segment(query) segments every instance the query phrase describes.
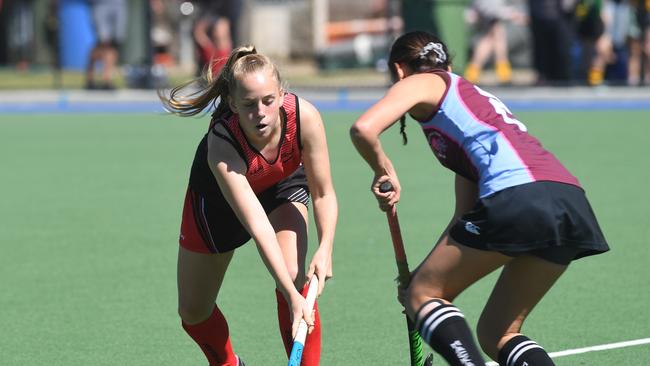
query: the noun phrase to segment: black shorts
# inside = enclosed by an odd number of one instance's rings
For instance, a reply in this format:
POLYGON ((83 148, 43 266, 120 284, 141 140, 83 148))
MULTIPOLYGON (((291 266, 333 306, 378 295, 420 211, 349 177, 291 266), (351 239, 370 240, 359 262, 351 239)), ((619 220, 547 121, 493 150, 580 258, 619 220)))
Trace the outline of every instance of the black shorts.
POLYGON ((556 182, 542 181, 511 187, 479 200, 471 211, 461 217, 452 227, 449 234, 456 242, 476 249, 495 251, 511 256, 523 254, 532 254, 552 262, 565 265, 575 259, 608 251, 608 246, 589 203, 582 189, 572 185, 556 182))
MULTIPOLYGON (((179 243, 184 248, 195 252, 206 253, 221 253, 233 250, 243 245, 251 239, 250 235, 240 222, 233 210, 220 192, 209 197, 205 197, 189 188, 186 195, 183 213, 179 243)), ((309 191, 304 169, 301 165, 293 174, 266 190, 256 195, 267 214, 286 202, 298 202, 308 206, 309 200, 309 191)))

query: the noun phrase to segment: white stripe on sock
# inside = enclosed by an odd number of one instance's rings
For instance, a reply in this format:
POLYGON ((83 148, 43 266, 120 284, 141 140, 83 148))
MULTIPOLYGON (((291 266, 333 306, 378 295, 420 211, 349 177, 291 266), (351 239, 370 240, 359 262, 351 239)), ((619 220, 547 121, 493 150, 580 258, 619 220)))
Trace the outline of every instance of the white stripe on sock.
POLYGON ((521 343, 517 344, 509 354, 506 363, 506 365, 509 365, 512 357, 519 349, 527 345, 531 344, 535 344, 535 342, 531 340, 528 340, 521 343))
POLYGON ((456 316, 464 318, 463 314, 455 307, 445 307, 439 311, 432 314, 429 317, 424 323, 421 329, 424 330, 422 335, 424 340, 429 341, 430 337, 440 323, 449 318, 456 316))
POLYGON ((428 328, 429 325, 439 316, 447 312, 455 311, 459 311, 457 308, 453 307, 442 307, 442 309, 440 309, 436 307, 425 319, 421 319, 415 324, 419 324, 418 329, 422 330, 428 328))
POLYGON ((532 340, 528 340, 517 345, 510 353, 507 360, 506 365, 510 366, 510 364, 514 366, 517 360, 522 354, 530 349, 537 348, 544 349, 532 340))

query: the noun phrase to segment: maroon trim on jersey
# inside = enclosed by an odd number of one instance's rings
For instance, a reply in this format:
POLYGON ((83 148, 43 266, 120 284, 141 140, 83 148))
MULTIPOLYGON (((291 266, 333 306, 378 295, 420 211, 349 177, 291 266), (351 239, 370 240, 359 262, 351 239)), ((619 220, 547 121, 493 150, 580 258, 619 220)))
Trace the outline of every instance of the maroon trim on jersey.
POLYGON ((426 118, 422 119, 418 119, 412 116, 416 121, 421 122, 426 122, 432 119, 435 115, 440 109, 450 88, 451 78, 448 73, 442 70, 433 70, 428 72, 429 73, 436 75, 442 78, 446 86, 442 96, 433 110, 426 118))
MULTIPOLYGON (((566 169, 556 157, 542 146, 540 141, 525 131, 521 130, 517 124, 505 122, 504 117, 497 112, 487 96, 480 94, 474 85, 459 76, 457 83, 456 91, 458 99, 475 121, 490 129, 497 131, 509 145, 512 153, 516 155, 522 165, 526 169, 532 181, 555 181, 574 185, 580 187, 578 180, 566 169)), ((517 119, 512 113, 507 113, 509 118, 517 119)))
MULTIPOLYGON (((458 77, 456 91, 458 99, 463 105, 468 114, 470 114, 475 121, 496 132, 503 137, 510 147, 512 152, 517 156, 522 166, 526 167, 526 171, 533 181, 538 180, 534 175, 526 161, 521 155, 521 150, 516 148, 508 132, 516 131, 519 134, 528 134, 519 129, 519 127, 513 124, 509 124, 504 121, 502 116, 497 113, 494 106, 489 102, 489 98, 479 93, 476 89, 475 85, 462 78, 458 77), (480 115, 475 114, 476 110, 480 112, 480 115), (468 97, 472 99, 466 99, 468 97)), ((511 114, 508 116, 513 118, 515 117, 511 114)))

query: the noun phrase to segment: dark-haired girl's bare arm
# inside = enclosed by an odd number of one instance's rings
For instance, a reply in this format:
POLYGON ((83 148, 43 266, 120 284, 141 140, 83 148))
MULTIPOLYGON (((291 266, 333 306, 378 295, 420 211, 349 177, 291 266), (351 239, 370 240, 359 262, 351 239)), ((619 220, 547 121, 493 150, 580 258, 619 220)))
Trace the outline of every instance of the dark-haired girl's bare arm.
POLYGON ((392 163, 383 150, 379 137, 381 133, 393 125, 404 115, 408 113, 414 114, 418 117, 428 112, 431 113, 438 104, 445 90, 444 81, 439 76, 432 74, 414 74, 403 79, 391 87, 383 98, 376 103, 360 116, 350 129, 351 138, 357 150, 371 168, 375 175, 371 188, 379 202, 381 208, 385 210, 399 201, 401 187, 392 163), (384 193, 379 192, 379 185, 386 180, 391 181, 395 191, 384 193))

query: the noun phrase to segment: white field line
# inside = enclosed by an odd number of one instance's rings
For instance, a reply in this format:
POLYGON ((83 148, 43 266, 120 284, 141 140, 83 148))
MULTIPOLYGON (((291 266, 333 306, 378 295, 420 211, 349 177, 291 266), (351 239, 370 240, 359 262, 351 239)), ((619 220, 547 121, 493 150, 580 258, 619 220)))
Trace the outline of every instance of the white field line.
MULTIPOLYGON (((580 348, 566 350, 549 353, 550 357, 553 358, 584 353, 596 351, 600 351, 612 349, 628 347, 646 344, 650 344, 650 338, 643 338, 634 340, 620 342, 580 348)), ((490 366, 500 366, 495 362, 488 362, 487 365, 490 366)))

